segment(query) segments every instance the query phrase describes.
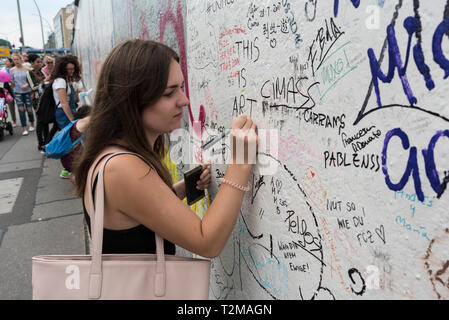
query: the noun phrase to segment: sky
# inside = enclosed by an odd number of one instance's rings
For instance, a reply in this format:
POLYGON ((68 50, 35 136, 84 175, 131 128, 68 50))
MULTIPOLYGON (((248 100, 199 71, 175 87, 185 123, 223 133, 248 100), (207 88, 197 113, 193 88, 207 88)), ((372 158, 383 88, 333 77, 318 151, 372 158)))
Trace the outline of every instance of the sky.
MULTIPOLYGON (((48 35, 53 31, 53 19, 61 8, 65 7, 73 2, 73 0, 19 0, 20 4, 25 45, 39 49, 43 47, 40 19, 35 3, 36 2, 41 12, 44 34, 45 43, 48 41, 48 35)), ((20 28, 18 15, 17 0, 0 0, 0 38, 5 39, 16 45, 16 48, 20 46, 20 28)))

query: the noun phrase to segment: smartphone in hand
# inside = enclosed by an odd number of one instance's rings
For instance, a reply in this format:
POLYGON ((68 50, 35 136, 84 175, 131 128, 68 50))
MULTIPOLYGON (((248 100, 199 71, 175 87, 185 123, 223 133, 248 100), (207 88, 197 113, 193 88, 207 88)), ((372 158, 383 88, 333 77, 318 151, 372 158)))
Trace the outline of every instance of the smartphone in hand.
POLYGON ((194 204, 200 200, 205 197, 205 191, 203 190, 198 190, 197 187, 197 183, 199 180, 203 172, 203 166, 199 166, 195 168, 184 173, 184 177, 186 188, 187 203, 190 206, 194 204))

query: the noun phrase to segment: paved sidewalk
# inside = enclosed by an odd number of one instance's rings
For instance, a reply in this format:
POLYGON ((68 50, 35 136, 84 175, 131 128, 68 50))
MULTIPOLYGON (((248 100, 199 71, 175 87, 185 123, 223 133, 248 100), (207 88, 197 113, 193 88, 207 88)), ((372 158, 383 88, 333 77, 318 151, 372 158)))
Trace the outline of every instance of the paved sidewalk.
POLYGON ((0 300, 32 300, 31 272, 31 258, 38 255, 61 254, 86 254, 85 231, 81 200, 76 198, 72 192, 72 182, 59 177, 61 169, 60 161, 48 159, 37 151, 37 140, 34 132, 25 137, 21 136, 22 128, 15 128, 15 133, 12 137, 8 134, 0 144, 0 300))

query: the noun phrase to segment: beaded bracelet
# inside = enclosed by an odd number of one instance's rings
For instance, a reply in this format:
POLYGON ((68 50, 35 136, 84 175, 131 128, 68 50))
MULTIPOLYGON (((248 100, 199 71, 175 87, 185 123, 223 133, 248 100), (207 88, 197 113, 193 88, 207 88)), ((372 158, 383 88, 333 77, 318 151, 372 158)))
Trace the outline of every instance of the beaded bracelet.
POLYGON ((250 191, 250 189, 249 187, 245 187, 243 186, 230 181, 223 178, 221 179, 222 183, 224 183, 230 185, 232 187, 241 191, 248 192, 250 191))

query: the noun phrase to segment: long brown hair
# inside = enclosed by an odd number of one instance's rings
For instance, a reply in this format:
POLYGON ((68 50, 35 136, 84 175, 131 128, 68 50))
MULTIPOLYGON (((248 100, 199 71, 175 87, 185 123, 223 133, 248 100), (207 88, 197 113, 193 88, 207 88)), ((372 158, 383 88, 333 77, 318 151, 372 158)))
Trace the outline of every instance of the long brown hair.
POLYGON ((165 133, 157 138, 153 151, 145 135, 142 114, 145 109, 155 103, 164 94, 168 81, 170 65, 173 59, 179 62, 179 57, 175 51, 161 43, 145 40, 128 40, 116 46, 110 53, 103 64, 97 86, 95 98, 91 114, 91 118, 86 135, 86 144, 80 159, 75 169, 76 182, 75 189, 76 194, 81 197, 84 193, 89 169, 99 154, 114 141, 121 140, 132 151, 140 155, 155 168, 158 174, 168 186, 172 189, 172 181, 169 171, 162 161, 167 152, 168 137, 165 133))

